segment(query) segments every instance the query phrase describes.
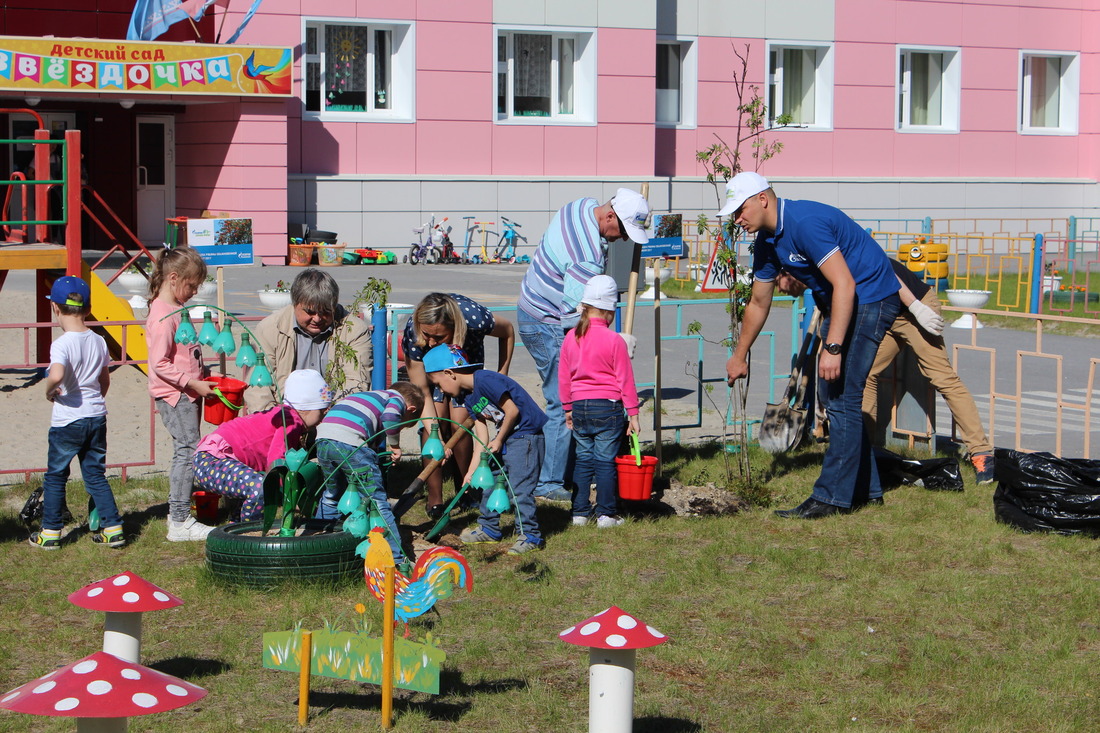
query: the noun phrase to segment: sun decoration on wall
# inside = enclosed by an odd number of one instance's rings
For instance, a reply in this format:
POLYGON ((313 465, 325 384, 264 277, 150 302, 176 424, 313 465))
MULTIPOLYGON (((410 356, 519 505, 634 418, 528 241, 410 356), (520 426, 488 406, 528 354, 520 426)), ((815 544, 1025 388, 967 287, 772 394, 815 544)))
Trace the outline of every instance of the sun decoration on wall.
POLYGON ((352 61, 362 57, 365 51, 359 34, 352 28, 345 27, 334 31, 330 51, 336 61, 331 65, 329 74, 330 80, 330 90, 328 96, 330 103, 334 98, 337 92, 346 90, 352 75, 352 61))

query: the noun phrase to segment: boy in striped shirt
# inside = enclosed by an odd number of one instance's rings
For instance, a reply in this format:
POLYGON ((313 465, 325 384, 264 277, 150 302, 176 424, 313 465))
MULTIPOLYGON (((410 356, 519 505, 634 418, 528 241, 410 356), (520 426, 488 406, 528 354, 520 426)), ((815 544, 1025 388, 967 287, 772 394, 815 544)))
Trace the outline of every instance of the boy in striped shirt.
POLYGON ((381 445, 382 434, 395 462, 400 458, 399 436, 406 423, 417 418, 423 410, 423 397, 419 388, 406 380, 391 384, 391 389, 353 393, 333 405, 318 426, 316 448, 318 463, 325 475, 324 491, 315 516, 320 519, 338 519, 342 515, 336 506, 351 482, 362 492, 370 495, 378 512, 387 524, 386 538, 392 549, 395 563, 400 564, 404 559, 399 534, 381 478, 376 447, 381 445))

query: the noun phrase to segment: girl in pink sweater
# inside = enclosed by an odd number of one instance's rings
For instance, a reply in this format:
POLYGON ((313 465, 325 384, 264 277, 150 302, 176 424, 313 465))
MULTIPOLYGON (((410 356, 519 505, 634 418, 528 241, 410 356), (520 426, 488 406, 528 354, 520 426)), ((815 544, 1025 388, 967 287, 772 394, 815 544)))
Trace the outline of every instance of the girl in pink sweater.
POLYGON ((562 342, 558 372, 559 390, 567 427, 572 431, 576 446, 572 513, 574 525, 585 525, 591 517, 590 487, 594 479, 596 486, 596 521, 599 528, 615 527, 624 522, 618 515, 616 458, 623 435, 639 432, 638 410, 639 406, 632 366, 625 341, 608 327, 614 318, 618 292, 615 281, 607 275, 596 275, 586 284, 581 302, 582 313, 578 325, 562 342))
POLYGON ((285 380, 283 403, 264 411, 233 419, 222 424, 199 443, 193 459, 195 477, 202 488, 220 495, 243 499, 240 521, 259 519, 263 509, 263 483, 265 475, 275 461, 284 457, 287 450, 302 447, 308 431, 318 425, 333 399, 333 392, 319 373, 312 370, 295 370, 285 380))
POLYGON ((167 540, 172 541, 202 541, 213 528, 196 521, 190 514, 193 475, 191 458, 199 441, 202 399, 212 394, 213 383, 204 380, 207 375, 199 345, 176 344, 174 337, 182 315, 177 310, 194 296, 207 274, 206 264, 193 248, 182 246, 171 249, 165 248, 158 257, 150 282, 150 300, 145 332, 148 354, 149 391, 164 425, 173 439, 173 452, 169 475, 169 510, 167 540))

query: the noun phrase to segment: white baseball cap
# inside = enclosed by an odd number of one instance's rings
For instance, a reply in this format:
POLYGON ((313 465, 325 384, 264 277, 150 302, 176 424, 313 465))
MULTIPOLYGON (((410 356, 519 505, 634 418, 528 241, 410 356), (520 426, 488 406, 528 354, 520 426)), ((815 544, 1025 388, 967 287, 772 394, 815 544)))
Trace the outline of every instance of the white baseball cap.
POLYGON ((650 210, 648 203, 638 192, 625 188, 619 188, 611 201, 612 208, 622 223, 630 239, 636 243, 643 244, 648 242, 649 238, 644 229, 650 210))
POLYGON ((585 285, 581 303, 600 309, 608 311, 614 311, 618 301, 618 290, 616 282, 610 275, 595 275, 585 285))
POLYGON ((770 188, 768 181, 762 176, 757 173, 749 171, 743 171, 732 178, 726 183, 727 197, 725 206, 718 212, 718 216, 730 216, 749 198, 770 188))

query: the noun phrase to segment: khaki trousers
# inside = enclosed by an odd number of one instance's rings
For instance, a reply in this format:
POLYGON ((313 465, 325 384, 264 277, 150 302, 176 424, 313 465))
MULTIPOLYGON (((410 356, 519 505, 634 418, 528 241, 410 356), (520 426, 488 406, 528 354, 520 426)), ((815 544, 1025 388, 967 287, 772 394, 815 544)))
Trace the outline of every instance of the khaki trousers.
MULTIPOLYGON (((948 356, 942 336, 933 336, 923 331, 904 309, 887 332, 880 345, 867 380, 862 403, 862 410, 870 432, 875 435, 878 377, 894 360, 906 343, 911 347, 918 361, 919 369, 945 400, 958 427, 959 436, 971 455, 992 451, 972 396, 955 371, 948 356)), ((941 314, 941 305, 935 290, 931 289, 921 301, 941 314)))

